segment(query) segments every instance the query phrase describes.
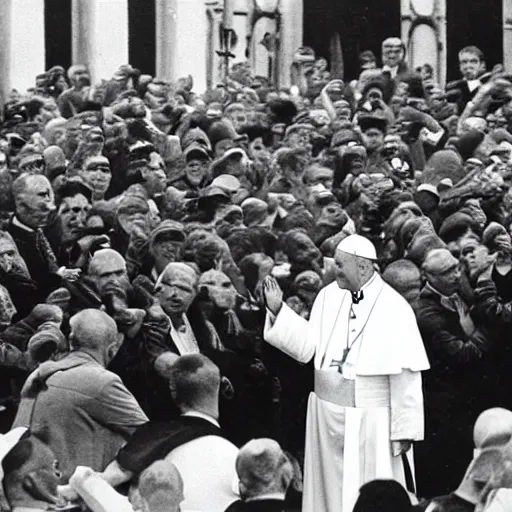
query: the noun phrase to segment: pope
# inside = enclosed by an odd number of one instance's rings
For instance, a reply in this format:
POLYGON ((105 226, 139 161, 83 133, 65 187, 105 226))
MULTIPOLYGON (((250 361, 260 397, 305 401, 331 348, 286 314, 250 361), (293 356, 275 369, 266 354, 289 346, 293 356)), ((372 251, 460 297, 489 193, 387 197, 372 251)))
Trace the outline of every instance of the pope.
POLYGON ((303 364, 313 359, 315 368, 314 391, 310 394, 307 411, 303 512, 352 512, 360 486, 374 479, 396 479, 412 492, 414 486, 412 442, 423 440, 424 416, 421 371, 429 370, 429 364, 413 311, 407 302, 384 281, 376 271, 376 249, 369 240, 359 235, 350 235, 338 244, 335 254, 337 280, 322 289, 316 298, 308 321, 293 312, 282 300, 282 293, 276 281, 270 277, 263 283, 267 314, 264 331, 264 340, 303 364))

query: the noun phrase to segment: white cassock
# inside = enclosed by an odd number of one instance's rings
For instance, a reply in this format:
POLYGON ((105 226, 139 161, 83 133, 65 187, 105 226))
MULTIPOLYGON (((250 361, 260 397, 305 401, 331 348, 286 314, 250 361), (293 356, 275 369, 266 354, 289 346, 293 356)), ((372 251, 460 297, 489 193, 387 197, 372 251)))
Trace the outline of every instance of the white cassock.
MULTIPOLYGON (((422 441, 424 432, 424 419, 421 371, 429 369, 429 364, 413 311, 403 298, 376 274, 363 288, 364 298, 359 304, 353 304, 350 292, 340 289, 335 282, 322 289, 314 303, 309 322, 296 314, 284 304, 276 318, 268 312, 263 335, 266 341, 300 362, 309 362, 314 356, 315 376, 315 390, 310 394, 307 414, 303 512, 352 512, 361 485, 374 479, 394 479, 405 485, 404 463, 401 457, 393 457, 391 441, 406 440, 422 441), (332 363, 343 359, 344 353, 348 353, 343 366, 343 375, 332 363)), ((407 455, 411 469, 413 465, 412 449, 407 455)))

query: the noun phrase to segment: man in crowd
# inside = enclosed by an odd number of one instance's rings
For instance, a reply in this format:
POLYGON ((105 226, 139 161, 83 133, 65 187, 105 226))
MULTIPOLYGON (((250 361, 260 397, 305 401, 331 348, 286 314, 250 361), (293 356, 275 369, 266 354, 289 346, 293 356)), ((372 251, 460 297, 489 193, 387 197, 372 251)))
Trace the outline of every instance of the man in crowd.
POLYGON ((148 419, 118 376, 105 369, 119 347, 117 325, 107 314, 98 310, 83 310, 70 320, 71 331, 69 337, 71 353, 60 361, 44 363, 29 377, 22 391, 22 398, 14 426, 26 426, 35 435, 45 439, 60 461, 64 479, 68 480, 78 465, 85 465, 97 471, 103 470, 126 441, 127 437, 139 426, 146 423, 148 419))
POLYGON ((120 451, 115 460, 104 472, 104 478, 110 483, 115 486, 129 480, 140 473, 155 461, 162 458, 176 466, 183 480, 185 492, 184 508, 200 510, 224 511, 228 505, 236 499, 232 486, 235 473, 235 464, 239 449, 222 437, 219 425, 219 405, 220 371, 208 358, 200 354, 191 354, 179 357, 169 369, 168 377, 173 397, 181 412, 181 416, 178 420, 165 424, 151 422, 137 431, 127 444, 120 451))
POLYGON ((485 70, 485 61, 483 52, 475 46, 469 46, 462 49, 458 54, 460 71, 463 79, 447 84, 447 93, 453 93, 457 96, 456 101, 460 115, 463 111, 467 104, 476 94, 482 84, 481 77, 485 70))
POLYGON ((270 511, 283 512, 285 505, 285 495, 293 476, 293 467, 286 455, 276 441, 269 439, 257 439, 249 442, 241 448, 237 458, 236 464, 240 493, 242 500, 235 502, 229 506, 226 512, 247 511, 270 511))

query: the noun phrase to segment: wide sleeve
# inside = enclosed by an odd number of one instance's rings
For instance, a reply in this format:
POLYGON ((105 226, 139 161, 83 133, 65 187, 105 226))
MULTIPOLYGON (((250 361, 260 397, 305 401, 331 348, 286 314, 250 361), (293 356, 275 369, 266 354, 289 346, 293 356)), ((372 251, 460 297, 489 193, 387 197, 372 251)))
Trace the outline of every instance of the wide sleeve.
MULTIPOLYGON (((299 362, 306 363, 312 359, 315 352, 315 340, 308 336, 309 326, 308 321, 297 314, 289 307, 284 302, 278 315, 274 317, 271 313, 267 311, 264 329, 264 340, 299 362)), ((310 322, 313 321, 315 306, 313 306, 310 322)))
POLYGON ((423 403, 422 380, 421 372, 407 370, 403 370, 400 374, 389 375, 390 391, 391 413, 391 441, 406 440, 421 441, 424 437, 424 412, 423 403))

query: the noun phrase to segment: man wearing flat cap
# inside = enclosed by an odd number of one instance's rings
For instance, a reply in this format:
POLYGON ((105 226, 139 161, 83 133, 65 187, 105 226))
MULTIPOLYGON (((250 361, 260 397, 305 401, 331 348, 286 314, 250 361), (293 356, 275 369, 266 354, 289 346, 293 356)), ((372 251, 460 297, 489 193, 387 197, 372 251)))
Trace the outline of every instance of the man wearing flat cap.
POLYGON ((427 282, 421 292, 415 308, 419 328, 433 369, 425 375, 425 442, 418 446, 416 456, 419 494, 425 498, 446 494, 456 487, 470 460, 473 448, 472 427, 478 415, 494 398, 489 390, 495 378, 495 370, 490 369, 493 377, 486 379, 485 370, 491 345, 485 333, 475 325, 472 311, 460 293, 460 279, 461 275, 459 261, 445 248, 430 250, 421 268, 427 282))
POLYGON ((423 440, 423 398, 420 372, 428 369, 429 365, 412 309, 403 298, 382 280, 375 270, 376 250, 370 240, 358 235, 350 235, 338 245, 335 255, 337 270, 336 281, 321 290, 314 303, 309 321, 303 319, 282 302, 282 294, 273 278, 266 278, 264 290, 268 310, 264 333, 265 340, 300 362, 306 363, 314 358, 315 374, 315 387, 309 398, 307 419, 303 511, 351 512, 362 484, 375 479, 395 479, 413 489, 411 441, 423 440))

